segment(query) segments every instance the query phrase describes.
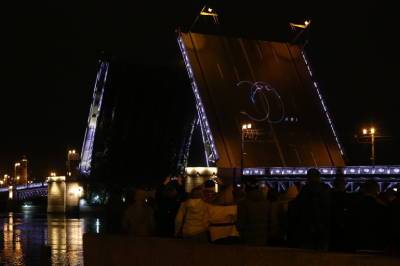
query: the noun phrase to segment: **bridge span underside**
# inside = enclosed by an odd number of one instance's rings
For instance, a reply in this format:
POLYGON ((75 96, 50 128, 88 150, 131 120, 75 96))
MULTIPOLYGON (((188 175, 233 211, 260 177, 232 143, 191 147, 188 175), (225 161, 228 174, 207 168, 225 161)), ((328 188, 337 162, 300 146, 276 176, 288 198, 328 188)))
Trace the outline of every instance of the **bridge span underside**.
POLYGON ((203 133, 203 139, 208 140, 209 152, 208 156, 215 160, 217 167, 230 168, 240 167, 241 155, 242 123, 252 123, 252 129, 245 132, 245 167, 272 166, 344 166, 343 153, 330 116, 317 84, 313 79, 313 74, 304 53, 299 46, 282 43, 240 39, 191 33, 181 33, 178 40, 192 83, 203 133))

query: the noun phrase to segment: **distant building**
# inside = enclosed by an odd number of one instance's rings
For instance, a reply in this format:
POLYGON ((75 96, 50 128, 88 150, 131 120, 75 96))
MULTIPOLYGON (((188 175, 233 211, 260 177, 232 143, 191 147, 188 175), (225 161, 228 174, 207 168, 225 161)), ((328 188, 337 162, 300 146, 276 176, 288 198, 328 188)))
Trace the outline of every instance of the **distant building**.
POLYGON ((28 161, 26 157, 24 156, 23 156, 22 160, 15 163, 14 166, 15 173, 14 178, 14 183, 17 185, 23 185, 28 183, 28 161))
POLYGON ((74 178, 78 176, 79 171, 78 171, 80 160, 80 154, 75 150, 69 150, 67 156, 66 168, 67 172, 67 178, 72 177, 74 178))

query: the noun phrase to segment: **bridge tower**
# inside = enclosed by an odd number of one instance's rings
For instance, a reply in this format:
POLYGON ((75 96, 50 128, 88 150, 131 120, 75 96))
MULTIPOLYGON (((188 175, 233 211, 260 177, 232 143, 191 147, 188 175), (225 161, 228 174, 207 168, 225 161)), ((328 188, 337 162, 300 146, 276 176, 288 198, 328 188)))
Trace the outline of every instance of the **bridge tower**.
POLYGON ((83 194, 83 189, 77 181, 73 180, 67 180, 66 176, 51 176, 47 178, 48 186, 48 198, 47 213, 60 213, 79 212, 79 201, 83 194))
POLYGON ((79 153, 75 150, 69 150, 67 154, 66 169, 66 176, 57 176, 54 174, 47 178, 48 186, 48 201, 47 212, 52 213, 64 213, 79 212, 79 201, 83 194, 83 189, 77 179, 78 175, 79 153))
POLYGON ((70 179, 74 179, 78 177, 79 171, 79 167, 80 157, 78 152, 74 149, 70 150, 68 150, 67 157, 66 167, 67 173, 67 177, 70 179))
POLYGON ((24 155, 21 160, 22 161, 17 161, 14 165, 14 175, 13 184, 16 185, 24 185, 28 184, 28 161, 26 157, 24 155))

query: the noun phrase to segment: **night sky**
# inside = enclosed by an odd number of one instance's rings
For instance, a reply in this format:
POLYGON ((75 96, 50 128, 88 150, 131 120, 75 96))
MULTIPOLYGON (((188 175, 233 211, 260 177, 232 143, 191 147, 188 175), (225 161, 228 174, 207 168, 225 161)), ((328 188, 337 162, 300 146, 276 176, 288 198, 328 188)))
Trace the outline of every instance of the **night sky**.
MULTIPOLYGON (((28 156, 31 177, 44 177, 52 168, 62 173, 65 163, 66 151, 69 147, 81 149, 99 57, 102 51, 140 64, 155 65, 178 65, 181 60, 176 42, 174 30, 180 25, 184 30, 190 25, 203 5, 203 1, 139 1, 146 3, 125 5, 112 2, 87 1, 71 2, 37 1, 33 3, 1 7, 2 64, 0 98, 0 111, 2 126, 0 142, 0 174, 12 173, 14 161, 24 155, 28 156)), ((307 49, 341 138, 344 142, 350 164, 366 164, 369 159, 368 145, 357 143, 353 136, 365 125, 374 124, 383 135, 392 136, 389 140, 377 143, 377 163, 400 164, 396 151, 400 148, 398 118, 399 103, 397 95, 399 73, 396 36, 399 32, 395 14, 395 5, 380 1, 349 5, 350 1, 342 2, 319 1, 319 5, 287 1, 281 4, 259 3, 273 1, 245 1, 241 4, 222 4, 220 0, 213 4, 219 11, 222 30, 231 34, 269 40, 280 40, 288 30, 288 22, 313 19, 308 35, 309 42, 307 49)))

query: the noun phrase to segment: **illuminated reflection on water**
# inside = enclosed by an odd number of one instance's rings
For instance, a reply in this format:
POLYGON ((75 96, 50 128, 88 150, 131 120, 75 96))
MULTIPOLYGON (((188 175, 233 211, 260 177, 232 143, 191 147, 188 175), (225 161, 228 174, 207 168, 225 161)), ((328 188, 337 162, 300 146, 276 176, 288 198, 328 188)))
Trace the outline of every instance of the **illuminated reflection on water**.
POLYGON ((47 215, 36 211, 32 210, 25 210, 21 213, 0 213, 0 265, 39 265, 49 261, 53 265, 83 265, 83 258, 82 235, 86 232, 90 232, 99 233, 102 229, 102 220, 95 217, 67 218, 62 216, 47 215))

